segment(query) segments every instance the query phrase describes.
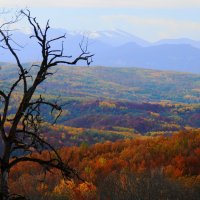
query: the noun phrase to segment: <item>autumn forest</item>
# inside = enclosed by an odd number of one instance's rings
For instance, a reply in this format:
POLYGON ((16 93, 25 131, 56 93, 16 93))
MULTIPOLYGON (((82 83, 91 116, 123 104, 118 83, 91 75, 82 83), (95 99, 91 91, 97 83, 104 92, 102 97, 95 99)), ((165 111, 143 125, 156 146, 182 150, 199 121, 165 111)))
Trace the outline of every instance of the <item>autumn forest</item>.
POLYGON ((11 53, 17 62, 15 63, 0 62, 0 153, 1 181, 0 200, 12 199, 51 200, 200 200, 200 75, 188 73, 135 68, 90 66, 94 55, 81 43, 80 48, 82 53, 73 60, 65 61, 72 58, 63 55, 62 42, 61 49, 54 49, 52 43, 58 42, 66 36, 48 38, 49 21, 43 31, 36 19, 32 17, 29 10, 22 10, 19 16, 9 24, 16 23, 22 15, 33 29, 33 34, 30 38, 36 39, 42 51, 42 61, 33 63, 21 63, 13 43, 9 29, 4 28, 4 23, 0 28, 0 41, 3 47, 11 53), (72 66, 83 60, 87 66, 72 66))

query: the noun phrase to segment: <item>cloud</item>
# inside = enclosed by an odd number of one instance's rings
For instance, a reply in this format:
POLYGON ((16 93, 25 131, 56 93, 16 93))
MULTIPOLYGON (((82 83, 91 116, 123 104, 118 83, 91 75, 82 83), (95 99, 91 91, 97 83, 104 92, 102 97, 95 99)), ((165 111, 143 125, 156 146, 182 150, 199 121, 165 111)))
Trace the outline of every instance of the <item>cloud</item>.
MULTIPOLYGON (((53 17, 54 27, 66 27, 66 23, 72 29, 77 29, 77 27, 83 29, 90 29, 99 30, 104 29, 119 28, 135 34, 139 36, 153 41, 161 38, 184 37, 188 37, 199 40, 200 30, 200 23, 197 22, 199 14, 197 12, 200 7, 200 0, 58 0, 54 1, 46 0, 0 0, 1 8, 14 7, 23 8, 27 7, 34 10, 33 13, 36 12, 36 16, 43 22, 46 18, 53 17), (72 8, 65 12, 62 9, 62 15, 59 8, 72 8), (163 8, 167 10, 162 13, 161 12, 163 8), (137 10, 131 8, 142 8, 137 10), (116 10, 112 8, 121 8, 116 10), (101 8, 109 8, 104 10, 101 8), (61 18, 66 20, 60 20, 61 18), (41 8, 43 9, 36 9, 41 8)), ((0 15, 0 21, 3 15, 0 15)))
POLYGON ((102 19, 103 20, 108 23, 113 24, 123 24, 122 28, 126 28, 128 27, 130 32, 134 32, 134 34, 138 35, 141 37, 150 39, 152 41, 157 40, 163 38, 172 38, 187 37, 197 39, 199 39, 200 31, 200 22, 198 22, 183 20, 164 18, 155 18, 143 17, 131 15, 106 15, 108 16, 103 16, 102 19))
POLYGON ((200 1, 198 0, 58 0, 54 1, 44 0, 0 0, 0 3, 1 7, 25 7, 27 6, 31 8, 32 7, 62 7, 87 7, 106 8, 104 7, 112 8, 116 7, 117 8, 170 8, 183 8, 200 7, 200 1))
POLYGON ((177 27, 177 25, 183 27, 183 26, 187 28, 192 28, 200 27, 200 22, 196 22, 183 20, 171 19, 159 18, 155 18, 143 17, 131 15, 108 15, 101 17, 105 20, 121 20, 134 24, 144 25, 153 26, 162 26, 173 27, 177 27))

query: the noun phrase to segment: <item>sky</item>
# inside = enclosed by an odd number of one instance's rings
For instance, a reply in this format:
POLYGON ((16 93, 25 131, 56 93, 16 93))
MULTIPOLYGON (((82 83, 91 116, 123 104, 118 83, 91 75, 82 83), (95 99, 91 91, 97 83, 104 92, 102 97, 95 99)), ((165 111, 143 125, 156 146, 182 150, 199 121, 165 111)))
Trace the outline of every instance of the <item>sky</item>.
MULTIPOLYGON (((14 9, 29 8, 33 16, 35 16, 43 26, 48 19, 50 20, 51 27, 57 28, 61 28, 69 30, 87 31, 110 30, 119 29, 130 33, 151 42, 166 38, 188 38, 200 41, 200 0, 58 0, 54 1, 50 0, 0 0, 1 8, 9 9, 16 10, 14 9)), ((29 27, 25 27, 23 29, 25 30, 29 27)))

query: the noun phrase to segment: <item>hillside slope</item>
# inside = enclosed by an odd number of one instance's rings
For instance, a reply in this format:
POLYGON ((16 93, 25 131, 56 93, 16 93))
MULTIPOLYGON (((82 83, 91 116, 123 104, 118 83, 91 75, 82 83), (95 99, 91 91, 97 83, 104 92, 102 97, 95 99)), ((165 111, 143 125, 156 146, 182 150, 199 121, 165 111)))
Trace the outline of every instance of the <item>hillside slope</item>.
MULTIPOLYGON (((119 101, 149 102, 156 102, 165 101, 187 103, 200 103, 200 75, 196 75, 187 73, 180 73, 169 71, 163 71, 134 68, 122 68, 100 67, 79 67, 59 66, 54 70, 55 74, 42 85, 40 87, 40 92, 44 93, 44 91, 50 95, 60 96, 63 98, 73 98, 96 99, 111 99, 119 101)), ((8 81, 12 81, 18 74, 11 65, 2 65, 0 76, 0 87, 8 87, 8 81)), ((32 64, 26 64, 27 68, 32 64)))

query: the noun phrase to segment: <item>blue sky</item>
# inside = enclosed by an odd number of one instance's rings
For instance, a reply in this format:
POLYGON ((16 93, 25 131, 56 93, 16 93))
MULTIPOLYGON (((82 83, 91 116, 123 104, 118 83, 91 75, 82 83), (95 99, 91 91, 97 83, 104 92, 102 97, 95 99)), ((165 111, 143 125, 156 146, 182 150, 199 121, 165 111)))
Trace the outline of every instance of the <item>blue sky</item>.
POLYGON ((62 28, 70 30, 92 31, 101 30, 119 29, 123 30, 150 41, 156 41, 165 38, 180 38, 185 37, 197 40, 200 40, 200 0, 61 0, 52 1, 42 0, 37 0, 33 1, 29 0, 0 0, 0 5, 4 8, 21 8, 28 7, 31 11, 33 16, 37 16, 38 19, 43 25, 47 19, 50 19, 51 26, 57 28, 62 28))

